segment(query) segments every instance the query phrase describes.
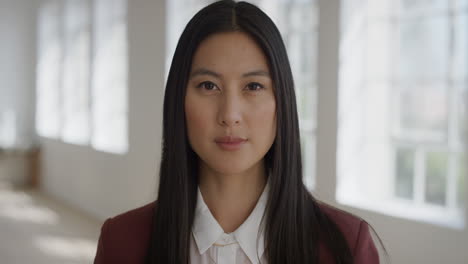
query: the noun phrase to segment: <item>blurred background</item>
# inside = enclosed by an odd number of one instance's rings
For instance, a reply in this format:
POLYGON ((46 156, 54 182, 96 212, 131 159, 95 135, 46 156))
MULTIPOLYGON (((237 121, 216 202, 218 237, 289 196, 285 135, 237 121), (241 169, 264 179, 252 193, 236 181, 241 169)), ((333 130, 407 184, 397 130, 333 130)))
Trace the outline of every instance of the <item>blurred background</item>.
MULTIPOLYGON (((468 229, 466 219, 468 179, 466 174, 468 75, 468 0, 252 0, 277 23, 287 46, 295 80, 301 131, 305 184, 317 198, 363 217, 374 227, 387 249, 391 263, 468 264, 468 229)), ((162 106, 165 80, 177 40, 186 23, 195 12, 212 1, 197 0, 0 0, 0 263, 92 263, 101 226, 105 219, 152 201, 156 198, 161 144, 162 106)))

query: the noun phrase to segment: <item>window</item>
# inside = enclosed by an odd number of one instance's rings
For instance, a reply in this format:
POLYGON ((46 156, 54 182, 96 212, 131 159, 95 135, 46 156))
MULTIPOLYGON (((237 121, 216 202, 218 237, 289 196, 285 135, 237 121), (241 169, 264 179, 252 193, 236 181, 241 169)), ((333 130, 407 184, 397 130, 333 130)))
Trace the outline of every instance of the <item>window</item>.
POLYGON ((58 138, 61 130, 60 99, 61 76, 60 71, 62 64, 63 51, 62 38, 60 23, 61 13, 59 1, 47 1, 40 7, 38 19, 38 47, 37 78, 36 82, 37 90, 37 109, 36 114, 37 126, 37 130, 39 134, 45 137, 58 138))
POLYGON ((97 150, 115 153, 124 153, 128 150, 127 127, 127 72, 126 1, 95 0, 91 2, 70 0, 62 1, 52 0, 43 2, 39 11, 38 34, 37 95, 37 106, 36 117, 38 134, 45 137, 63 140, 64 142, 83 145, 90 144, 97 150))
POLYGON ((286 46, 294 78, 296 96, 299 118, 301 137, 301 143, 303 163, 303 172, 304 182, 309 189, 313 189, 315 181, 315 156, 316 102, 316 65, 317 11, 317 5, 315 0, 287 1, 266 1, 262 2, 263 6, 268 14, 272 14, 272 18, 279 28, 286 46))
POLYGON ((89 105, 90 97, 89 93, 90 75, 90 28, 90 16, 89 12, 90 8, 86 1, 80 1, 66 0, 64 8, 64 35, 63 42, 64 46, 62 91, 63 101, 62 107, 63 115, 62 139, 66 142, 78 144, 87 144, 90 137, 90 112, 89 105))
MULTIPOLYGON (((274 21, 283 35, 283 39, 287 48, 290 61, 294 77, 298 110, 299 114, 303 156, 304 182, 311 190, 314 186, 315 170, 315 135, 316 111, 315 107, 316 103, 316 64, 316 30, 317 23, 316 4, 316 0, 276 0, 250 1, 264 10, 274 21)), ((168 70, 178 40, 185 26, 189 20, 197 11, 213 1, 201 0, 179 0, 168 2, 168 41, 168 50, 166 64, 166 69, 168 70)))
POLYGON ((95 19, 94 46, 95 48, 93 56, 94 64, 94 75, 92 80, 93 94, 92 108, 93 114, 93 132, 92 143, 95 148, 99 150, 117 153, 125 153, 128 148, 127 118, 128 114, 127 97, 128 99, 127 88, 128 82, 127 78, 128 68, 127 70, 126 13, 126 0, 99 0, 95 2, 95 19))
POLYGON ((399 216, 457 227, 464 226, 463 210, 466 184, 464 150, 466 142, 466 104, 468 84, 468 9, 465 1, 402 0, 398 1, 383 0, 370 1, 344 0, 342 15, 342 34, 340 79, 338 155, 338 180, 337 199, 342 203, 349 204, 399 216))

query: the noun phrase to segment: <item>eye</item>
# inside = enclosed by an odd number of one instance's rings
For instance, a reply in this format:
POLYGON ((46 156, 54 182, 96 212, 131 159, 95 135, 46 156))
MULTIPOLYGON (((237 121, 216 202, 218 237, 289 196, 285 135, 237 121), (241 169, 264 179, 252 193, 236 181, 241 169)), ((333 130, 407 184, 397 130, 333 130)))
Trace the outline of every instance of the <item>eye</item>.
POLYGON ((264 88, 264 86, 258 83, 254 82, 250 83, 249 83, 246 88, 250 91, 256 91, 260 90, 264 88))
POLYGON ((204 81, 197 85, 197 88, 202 88, 208 91, 211 91, 216 89, 217 88, 216 84, 215 84, 212 82, 208 81, 204 81))

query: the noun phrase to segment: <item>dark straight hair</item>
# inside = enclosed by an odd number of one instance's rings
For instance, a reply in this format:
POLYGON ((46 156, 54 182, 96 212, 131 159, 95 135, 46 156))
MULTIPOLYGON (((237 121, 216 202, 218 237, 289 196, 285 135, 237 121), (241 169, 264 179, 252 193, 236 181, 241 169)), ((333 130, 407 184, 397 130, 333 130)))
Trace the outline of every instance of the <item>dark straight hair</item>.
POLYGON ((221 1, 209 5, 198 12, 190 21, 183 32, 177 45, 170 69, 165 91, 163 117, 163 142, 158 199, 153 218, 151 239, 147 257, 147 264, 186 264, 190 262, 189 246, 197 199, 198 173, 198 158, 190 146, 188 140, 184 105, 187 85, 194 53, 201 42, 209 36, 217 33, 238 31, 247 34, 254 39, 266 55, 275 91, 277 126, 275 141, 265 157, 265 166, 269 172, 270 190, 264 217, 265 231, 266 258, 270 264, 300 263, 319 263, 319 246, 321 241, 329 249, 337 263, 345 264, 353 263, 351 251, 342 233, 337 226, 320 208, 317 202, 303 185, 300 137, 293 79, 286 50, 279 31, 270 18, 256 6, 245 2, 221 1))

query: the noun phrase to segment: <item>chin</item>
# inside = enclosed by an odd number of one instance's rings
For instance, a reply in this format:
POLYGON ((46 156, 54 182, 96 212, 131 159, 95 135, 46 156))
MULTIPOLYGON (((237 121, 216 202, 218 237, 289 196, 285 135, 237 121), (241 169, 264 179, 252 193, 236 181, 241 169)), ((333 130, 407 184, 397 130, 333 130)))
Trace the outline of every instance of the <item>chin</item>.
POLYGON ((231 175, 235 174, 239 174, 244 172, 250 168, 245 167, 231 166, 218 166, 216 167, 212 167, 215 171, 221 174, 231 175))
POLYGON ((210 164, 207 164, 210 168, 217 172, 221 174, 228 174, 226 175, 233 174, 240 174, 245 172, 254 167, 257 163, 254 163, 242 161, 231 161, 227 162, 223 161, 217 161, 219 162, 214 162, 210 164), (216 164, 212 167, 211 164, 216 164))

